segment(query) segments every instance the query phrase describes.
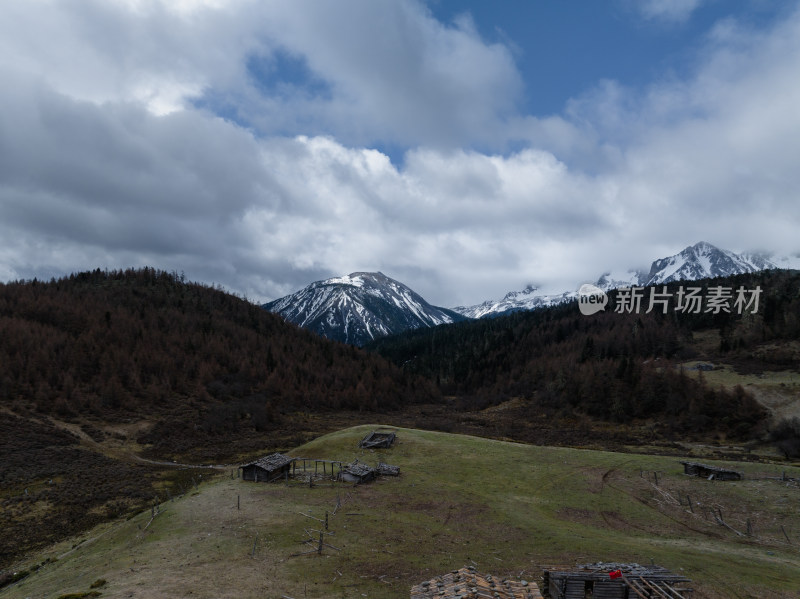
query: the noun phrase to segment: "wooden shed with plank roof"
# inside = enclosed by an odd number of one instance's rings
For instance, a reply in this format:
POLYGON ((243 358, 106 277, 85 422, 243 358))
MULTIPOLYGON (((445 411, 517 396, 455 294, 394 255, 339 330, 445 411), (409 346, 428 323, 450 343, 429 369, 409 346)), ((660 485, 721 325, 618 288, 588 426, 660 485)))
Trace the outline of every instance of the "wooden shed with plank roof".
POLYGON ((354 461, 344 466, 339 476, 343 481, 350 482, 357 484, 371 481, 375 479, 377 475, 376 470, 365 463, 355 459, 354 461))
POLYGON ((280 453, 274 453, 239 467, 242 472, 242 480, 261 482, 269 482, 278 480, 289 476, 291 465, 295 459, 280 453))
POLYGON ((741 473, 736 471, 699 463, 682 461, 684 468, 684 473, 688 475, 696 476, 705 478, 709 480, 735 480, 737 481, 742 479, 741 473))

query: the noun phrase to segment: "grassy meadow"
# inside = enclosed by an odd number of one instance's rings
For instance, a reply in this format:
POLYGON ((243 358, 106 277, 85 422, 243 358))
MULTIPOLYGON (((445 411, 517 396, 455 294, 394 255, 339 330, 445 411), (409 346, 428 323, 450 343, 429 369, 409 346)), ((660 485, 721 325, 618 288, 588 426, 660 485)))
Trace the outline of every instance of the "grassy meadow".
POLYGON ((737 598, 784 599, 800 597, 800 485, 779 477, 800 478, 800 467, 753 463, 730 464, 746 476, 741 482, 718 482, 688 477, 675 457, 532 446, 460 435, 400 428, 395 446, 386 450, 361 450, 355 446, 371 426, 358 426, 323 436, 291 452, 294 456, 349 461, 356 457, 374 466, 379 460, 400 466, 402 475, 355 487, 333 482, 261 484, 244 482, 225 472, 174 500, 161 504, 155 519, 149 511, 97 527, 83 535, 51 547, 19 564, 17 570, 39 568, 26 578, 0 592, 0 599, 55 598, 67 593, 99 593, 101 597, 151 598, 169 596, 205 598, 289 597, 298 599, 341 597, 404 598, 413 584, 467 564, 498 576, 516 576, 537 582, 543 566, 606 561, 656 563, 692 578, 696 598, 737 598), (292 555, 316 548, 301 542, 309 537, 305 529, 320 529, 327 510, 330 526, 322 554, 292 555), (718 523, 711 511, 721 516, 729 528, 718 523))

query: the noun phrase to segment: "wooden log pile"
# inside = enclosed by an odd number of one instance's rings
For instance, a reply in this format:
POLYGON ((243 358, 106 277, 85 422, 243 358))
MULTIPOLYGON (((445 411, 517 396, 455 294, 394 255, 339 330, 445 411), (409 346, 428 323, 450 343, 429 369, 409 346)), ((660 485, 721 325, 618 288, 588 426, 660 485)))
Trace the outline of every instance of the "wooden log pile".
POLYGON ((476 571, 474 567, 470 566, 441 575, 413 586, 410 592, 411 599, 453 599, 457 598, 466 599, 490 598, 495 599, 543 599, 538 587, 535 583, 522 580, 514 580, 503 578, 496 578, 489 574, 484 575, 476 571))
POLYGON ((399 476, 400 472, 399 466, 392 465, 381 462, 379 462, 377 466, 376 471, 379 475, 386 476, 399 476))

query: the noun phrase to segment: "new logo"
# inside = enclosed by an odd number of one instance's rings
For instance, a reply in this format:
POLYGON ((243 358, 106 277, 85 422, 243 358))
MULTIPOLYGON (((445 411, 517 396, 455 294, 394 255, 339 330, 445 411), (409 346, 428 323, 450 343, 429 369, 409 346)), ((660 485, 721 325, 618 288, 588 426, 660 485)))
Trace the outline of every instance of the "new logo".
POLYGON ((608 298, 605 292, 596 286, 591 284, 583 284, 578 291, 578 300, 580 312, 584 315, 591 315, 604 310, 608 302, 608 298))

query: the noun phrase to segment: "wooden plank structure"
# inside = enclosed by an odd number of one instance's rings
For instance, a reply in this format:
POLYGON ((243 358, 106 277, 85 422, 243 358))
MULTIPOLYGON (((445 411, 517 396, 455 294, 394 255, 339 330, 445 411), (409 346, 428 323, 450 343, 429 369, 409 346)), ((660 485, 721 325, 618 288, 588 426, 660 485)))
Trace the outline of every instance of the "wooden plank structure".
POLYGON ((580 565, 570 569, 560 567, 545 569, 543 579, 543 593, 552 599, 634 599, 686 599, 692 596, 692 588, 685 586, 692 581, 681 575, 675 574, 660 566, 643 566, 636 564, 600 563, 580 565), (613 578, 611 574, 618 571, 620 576, 613 578))
POLYGON ((294 458, 278 453, 274 453, 239 467, 242 472, 242 480, 261 482, 269 482, 279 480, 287 477, 294 460, 294 458))
POLYGON ((304 477, 310 476, 314 478, 329 478, 333 480, 339 480, 341 472, 343 471, 343 465, 341 461, 298 457, 293 460, 291 472, 293 479, 299 473, 304 477), (310 468, 313 463, 313 472, 310 468))
POLYGON ((731 480, 741 480, 742 476, 740 472, 721 468, 714 466, 692 462, 682 461, 684 468, 684 474, 706 478, 709 480, 720 480, 724 481, 731 480))
POLYGON ((350 463, 345 465, 341 461, 287 456, 279 453, 275 453, 240 466, 243 481, 270 482, 291 479, 308 481, 310 485, 315 480, 325 479, 348 482, 357 484, 372 481, 379 475, 388 476, 399 476, 400 467, 380 462, 375 469, 357 459, 350 463))
POLYGON ((474 566, 462 568, 421 583, 412 587, 410 593, 410 599, 469 599, 476 598, 511 599, 543 599, 538 587, 535 583, 522 580, 500 579, 488 574, 484 575, 477 572, 474 566))
POLYGON ((345 466, 340 474, 341 480, 358 484, 371 481, 377 476, 376 470, 368 465, 357 459, 345 466))
POLYGON ((381 462, 379 462, 376 469, 378 475, 385 476, 399 476, 400 472, 399 466, 392 465, 381 462))
POLYGON ((395 431, 377 430, 369 433, 359 442, 358 447, 363 448, 390 448, 396 437, 395 431))

